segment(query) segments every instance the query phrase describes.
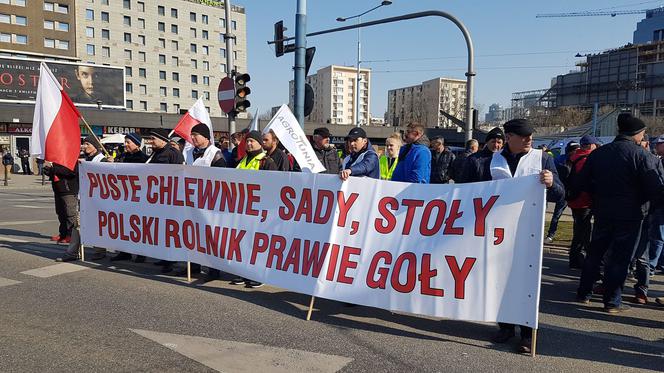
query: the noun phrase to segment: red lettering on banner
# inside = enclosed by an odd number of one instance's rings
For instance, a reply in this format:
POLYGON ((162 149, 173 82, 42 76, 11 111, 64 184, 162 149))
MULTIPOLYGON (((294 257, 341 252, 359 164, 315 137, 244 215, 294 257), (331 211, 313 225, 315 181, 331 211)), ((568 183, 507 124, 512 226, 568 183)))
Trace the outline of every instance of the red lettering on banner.
POLYGON ((293 217, 295 208, 294 205, 289 198, 295 198, 296 194, 295 190, 291 187, 286 186, 281 189, 280 194, 280 198, 284 206, 279 207, 278 211, 280 219, 287 221, 293 217))
POLYGON ((305 216, 305 222, 312 222, 312 208, 311 204, 312 200, 311 193, 311 189, 307 188, 302 189, 302 194, 299 205, 294 217, 294 221, 300 221, 303 215, 305 216))
POLYGON ((357 193, 351 193, 348 197, 348 199, 345 199, 344 191, 337 191, 337 202, 339 210, 339 218, 337 224, 338 227, 345 227, 346 223, 347 216, 350 209, 360 195, 357 193))
POLYGON ((116 201, 120 199, 121 195, 120 191, 117 185, 118 178, 113 174, 109 174, 108 176, 109 192, 111 198, 116 201))
POLYGON ((102 238, 102 232, 103 228, 107 226, 108 222, 107 216, 105 212, 101 211, 98 211, 98 236, 102 238))
POLYGON ((119 223, 119 236, 120 240, 127 241, 129 241, 129 238, 127 234, 125 233, 124 218, 123 214, 120 214, 119 223))
POLYGON ((211 211, 216 205, 219 194, 220 182, 216 180, 215 181, 198 179, 198 208, 202 209, 206 208, 211 211))
POLYGON ((465 258, 463 265, 460 269, 457 262, 456 257, 452 256, 444 256, 447 262, 455 282, 455 299, 465 299, 465 282, 473 266, 476 261, 476 258, 469 257, 465 258))
POLYGON ((439 232, 442 226, 445 219, 446 210, 447 206, 444 200, 431 200, 427 205, 424 210, 421 221, 420 226, 420 234, 424 236, 432 236, 439 232), (433 212, 435 207, 438 211, 432 228, 428 228, 429 221, 433 212))
POLYGON ((192 198, 195 191, 195 188, 192 187, 192 184, 196 184, 199 180, 199 179, 189 177, 185 177, 184 181, 185 191, 185 205, 189 207, 196 207, 192 198))
POLYGON ((128 179, 128 175, 117 175, 117 179, 121 182, 122 188, 122 192, 124 193, 119 193, 124 196, 124 201, 127 201, 129 198, 129 188, 127 184, 128 179))
POLYGON ((334 202, 334 192, 327 190, 318 190, 317 196, 316 207, 314 215, 313 223, 318 224, 326 224, 329 220, 331 216, 332 211, 334 202), (325 209, 323 210, 323 205, 325 205, 325 209))
POLYGON ((141 237, 141 233, 139 225, 141 221, 140 217, 136 215, 131 215, 129 219, 129 220, 131 231, 129 236, 132 242, 136 243, 140 242, 141 237))
POLYGON ((389 276, 389 268, 382 267, 377 269, 379 261, 383 259, 386 265, 390 265, 392 262, 392 254, 387 251, 378 251, 374 256, 371 261, 367 276, 366 282, 369 287, 373 289, 379 288, 381 289, 385 289, 387 280, 389 276), (376 281, 374 274, 379 274, 379 278, 376 281))
POLYGON ((444 295, 444 290, 435 288, 431 286, 431 278, 435 278, 437 274, 437 269, 431 269, 431 254, 423 254, 420 274, 418 275, 418 279, 420 282, 420 293, 424 295, 443 297, 444 295))
POLYGON ((333 244, 327 271, 326 279, 329 281, 333 281, 337 263, 337 259, 339 252, 340 246, 337 244, 333 244))
POLYGON ((87 173, 90 185, 89 186, 89 197, 92 197, 94 189, 98 187, 99 185, 99 181, 97 175, 96 175, 93 173, 87 173))
POLYGON ((159 245, 159 218, 151 217, 147 217, 143 216, 142 218, 143 238, 142 242, 152 245, 159 245))
POLYGON ((403 226, 402 235, 406 235, 410 234, 411 227, 414 219, 414 215, 417 208, 424 205, 424 200, 403 199, 401 204, 407 207, 406 219, 403 226))
POLYGON ((182 237, 184 245, 187 249, 191 250, 195 250, 195 226, 191 220, 185 220, 182 224, 182 237))
POLYGON ((489 212, 494 205, 500 196, 494 195, 489 198, 489 199, 483 206, 482 202, 482 198, 476 198, 473 200, 475 213, 475 224, 474 235, 476 236, 485 237, 486 222, 486 218, 489 212))
POLYGON ((146 199, 149 203, 154 204, 156 204, 158 200, 159 194, 155 191, 153 194, 152 190, 153 186, 155 187, 159 184, 158 179, 156 176, 150 175, 147 178, 147 182, 148 186, 146 194, 146 199))
POLYGON ((304 252, 302 264, 302 275, 309 275, 310 272, 312 277, 318 278, 328 251, 330 246, 330 243, 324 243, 321 251, 320 248, 320 242, 316 241, 312 242, 309 240, 305 240, 304 247, 304 252))
POLYGON ((269 252, 268 253, 266 267, 268 268, 272 268, 274 258, 277 259, 275 267, 277 270, 281 270, 281 265, 283 258, 283 251, 286 247, 286 241, 285 237, 278 235, 272 235, 270 238, 269 252))
POLYGON ((206 254, 211 255, 216 257, 219 256, 219 239, 221 229, 219 226, 215 226, 213 231, 211 226, 207 225, 205 226, 206 248, 206 254))
POLYGON ((231 260, 235 259, 238 262, 242 262, 242 258, 240 246, 240 243, 246 233, 246 230, 240 230, 232 229, 230 233, 230 239, 227 260, 231 260))
POLYGON ((230 183, 222 183, 222 197, 220 205, 220 211, 236 212, 242 215, 244 206, 245 192, 244 188, 242 184, 230 183))
POLYGON ((141 189, 141 185, 139 183, 139 177, 135 175, 130 175, 128 178, 129 180, 132 192, 131 201, 134 202, 138 202, 141 200, 140 199, 137 194, 141 189))
POLYGON ((256 232, 254 235, 254 239, 253 241, 251 258, 249 263, 253 265, 257 262, 256 261, 258 253, 263 253, 268 250, 269 244, 269 237, 266 233, 256 232))
POLYGON ((301 240, 299 238, 295 238, 292 243, 288 252, 287 257, 283 264, 282 269, 284 271, 289 271, 289 267, 293 266, 292 273, 299 273, 300 261, 301 240))
POLYGON ((447 235, 463 235, 464 229, 463 227, 454 227, 454 222, 463 215, 463 212, 459 212, 459 209, 461 201, 459 200, 453 200, 451 205, 450 212, 446 220, 445 224, 445 228, 443 233, 447 235))
POLYGON ((392 197, 384 197, 379 200, 378 207, 379 212, 384 219, 378 218, 375 219, 374 224, 375 230, 379 233, 384 234, 388 234, 392 232, 396 226, 397 221, 395 216, 388 209, 388 208, 394 211, 398 210, 398 202, 396 198, 392 197))
POLYGON ((415 254, 411 252, 405 252, 398 256, 395 263, 391 277, 391 282, 392 288, 401 293, 411 293, 415 286, 417 267, 417 258, 415 254), (406 273, 406 283, 401 285, 399 278, 402 267, 405 261, 408 261, 408 265, 406 273))
POLYGON ((349 246, 344 246, 341 257, 337 278, 337 282, 348 284, 352 284, 354 279, 353 277, 347 277, 346 273, 348 269, 355 269, 358 263, 356 261, 350 260, 350 255, 360 255, 362 249, 358 248, 349 246))
POLYGON ((179 232, 179 225, 177 221, 170 219, 166 219, 165 224, 165 237, 166 247, 171 247, 171 239, 175 248, 182 248, 180 241, 179 232))
POLYGON ((175 206, 184 206, 184 200, 182 199, 178 199, 179 195, 179 177, 176 176, 172 178, 169 177, 169 183, 172 189, 171 188, 172 192, 173 195, 171 204, 175 206))
POLYGON ((259 211, 253 207, 255 203, 260 203, 260 196, 253 193, 260 190, 260 184, 246 184, 247 192, 247 206, 245 210, 245 214, 252 216, 258 216, 259 211))

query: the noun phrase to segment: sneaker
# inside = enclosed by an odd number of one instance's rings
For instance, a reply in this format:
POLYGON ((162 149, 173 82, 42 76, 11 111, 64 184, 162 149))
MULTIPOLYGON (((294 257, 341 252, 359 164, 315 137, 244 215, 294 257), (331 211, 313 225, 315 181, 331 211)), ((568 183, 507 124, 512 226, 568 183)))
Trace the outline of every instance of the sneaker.
POLYGON ((655 302, 659 305, 664 306, 664 297, 657 297, 656 299, 655 297, 655 302))
POLYGON ((549 244, 553 243, 554 240, 553 237, 548 236, 544 239, 544 243, 549 244))
POLYGON ((648 303, 647 302, 648 300, 646 295, 642 294, 636 294, 631 300, 632 303, 644 305, 648 303))
POLYGON ((264 284, 259 282, 253 281, 248 281, 246 285, 247 287, 252 288, 259 288, 263 286, 264 284))
POLYGON ((591 296, 585 296, 577 295, 576 300, 578 303, 585 304, 590 304, 591 300, 591 296))
POLYGON ((110 261, 114 261, 131 260, 132 256, 131 254, 123 252, 121 252, 116 255, 110 258, 110 261))
POLYGON ((63 238, 62 238, 57 241, 59 243, 63 243, 67 244, 71 242, 71 236, 67 236, 63 238))
POLYGON ((516 350, 520 353, 528 354, 531 353, 532 343, 532 339, 530 338, 522 338, 516 350))
POLYGON ((515 336, 515 331, 512 329, 500 329, 496 335, 491 340, 495 343, 506 343, 510 339, 515 336))
POLYGON ((233 278, 230 282, 231 285, 244 285, 245 283, 245 279, 240 277, 233 278))
POLYGON ((610 314, 616 314, 625 312, 631 309, 629 308, 631 307, 622 304, 618 306, 606 306, 604 307, 604 311, 610 314))
POLYGON ((51 241, 56 241, 54 242, 60 241, 61 237, 59 234, 57 235, 55 235, 50 238, 51 241))
POLYGON ((55 261, 58 262, 67 262, 76 261, 80 259, 78 256, 74 256, 66 255, 65 256, 56 258, 55 261))

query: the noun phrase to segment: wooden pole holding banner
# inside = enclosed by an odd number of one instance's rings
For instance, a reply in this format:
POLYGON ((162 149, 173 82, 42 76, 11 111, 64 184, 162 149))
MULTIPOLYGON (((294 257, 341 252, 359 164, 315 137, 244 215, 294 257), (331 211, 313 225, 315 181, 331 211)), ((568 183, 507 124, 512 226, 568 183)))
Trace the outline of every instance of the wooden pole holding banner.
POLYGON ((310 321, 311 316, 313 309, 315 298, 316 297, 312 296, 310 302, 309 308, 307 314, 306 320, 309 321, 310 321))
POLYGON ((80 117, 86 127, 90 133, 95 139, 99 144, 101 147, 103 152, 106 156, 107 157, 111 157, 111 156, 102 144, 100 140, 93 131, 90 126, 82 115, 80 117))
POLYGON ((537 339, 537 329, 533 329, 532 332, 532 336, 531 353, 531 357, 533 357, 533 359, 536 355, 537 339))
POLYGON ((191 262, 187 261, 187 281, 189 282, 193 281, 191 279, 191 268, 190 263, 191 262))

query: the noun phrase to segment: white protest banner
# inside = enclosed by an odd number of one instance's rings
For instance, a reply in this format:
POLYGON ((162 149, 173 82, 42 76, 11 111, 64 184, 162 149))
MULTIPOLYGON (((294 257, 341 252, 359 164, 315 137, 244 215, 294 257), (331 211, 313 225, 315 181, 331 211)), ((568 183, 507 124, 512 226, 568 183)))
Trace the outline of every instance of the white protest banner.
POLYGON ((488 182, 456 185, 421 185, 352 177, 343 183, 334 175, 242 170, 171 165, 120 164, 83 162, 80 166, 82 243, 167 260, 193 262, 304 294, 386 309, 455 319, 494 322, 498 321, 537 327, 541 269, 544 210, 544 189, 536 175, 488 182))
POLYGON ((284 103, 273 117, 263 131, 264 134, 270 130, 274 131, 277 137, 284 146, 296 159, 302 170, 307 170, 313 173, 318 173, 326 170, 317 157, 303 130, 290 110, 284 103))

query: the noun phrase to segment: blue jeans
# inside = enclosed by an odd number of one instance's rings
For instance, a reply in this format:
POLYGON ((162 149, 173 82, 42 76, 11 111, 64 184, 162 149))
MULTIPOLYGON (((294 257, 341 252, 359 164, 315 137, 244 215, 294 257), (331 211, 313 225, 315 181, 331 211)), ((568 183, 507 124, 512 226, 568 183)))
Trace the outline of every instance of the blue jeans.
POLYGON ((652 212, 649 216, 649 225, 648 244, 644 247, 640 247, 636 254, 636 271, 635 275, 637 282, 634 287, 636 294, 647 296, 650 274, 654 272, 656 267, 664 245, 664 209, 659 209, 652 212))
POLYGON ((567 206, 567 202, 564 198, 560 198, 562 199, 556 202, 554 210, 548 231, 547 236, 552 238, 555 236, 557 229, 559 220, 562 215, 564 210, 567 206))
POLYGON ((621 303, 622 289, 626 279, 629 267, 639 242, 642 221, 627 221, 604 217, 595 217, 590 248, 584 264, 577 295, 582 298, 588 298, 592 293, 593 285, 600 277, 600 266, 606 254, 603 283, 605 289, 603 299, 605 307, 618 307, 621 303))

